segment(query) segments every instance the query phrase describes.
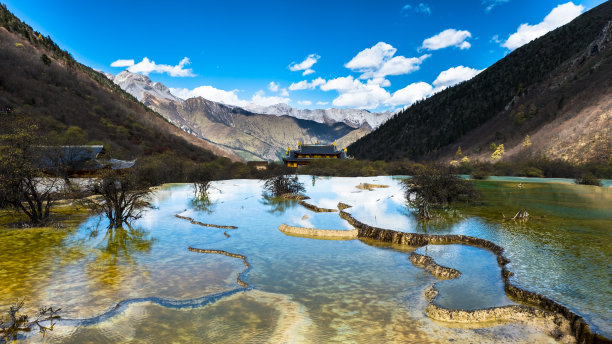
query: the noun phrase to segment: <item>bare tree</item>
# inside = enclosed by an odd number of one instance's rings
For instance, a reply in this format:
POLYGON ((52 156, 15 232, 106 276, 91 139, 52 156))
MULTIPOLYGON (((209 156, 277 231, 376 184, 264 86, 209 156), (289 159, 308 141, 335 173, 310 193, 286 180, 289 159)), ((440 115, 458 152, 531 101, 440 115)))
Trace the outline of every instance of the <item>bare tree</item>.
POLYGON ((49 163, 54 157, 44 157, 39 148, 43 139, 37 134, 38 126, 31 121, 14 114, 3 114, 0 120, 0 207, 11 207, 28 216, 31 223, 38 225, 47 221, 54 201, 58 196, 61 190, 61 180, 54 178, 45 178, 45 172, 50 172, 58 166, 53 161, 46 166, 42 163, 46 159, 49 163))
POLYGON ((152 207, 149 198, 151 191, 148 185, 138 180, 136 173, 132 170, 104 170, 99 175, 96 181, 92 184, 91 191, 94 197, 83 199, 87 206, 97 213, 101 213, 105 214, 109 221, 109 227, 120 228, 124 223, 129 224, 129 222, 142 216, 142 212, 147 209, 152 207))
POLYGON ((0 344, 7 343, 10 341, 15 341, 22 332, 29 332, 36 327, 43 335, 48 331, 52 331, 55 321, 60 318, 59 313, 62 309, 53 309, 53 307, 41 307, 33 319, 25 314, 19 313, 24 305, 24 300, 17 300, 15 304, 10 307, 6 315, 2 315, 0 318, 0 344))

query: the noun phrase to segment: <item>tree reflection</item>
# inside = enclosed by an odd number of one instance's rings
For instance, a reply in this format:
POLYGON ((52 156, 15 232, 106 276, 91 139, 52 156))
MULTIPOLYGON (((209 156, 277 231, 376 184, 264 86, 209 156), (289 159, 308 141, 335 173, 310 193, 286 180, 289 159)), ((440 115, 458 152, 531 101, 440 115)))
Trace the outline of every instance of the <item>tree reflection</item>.
POLYGON ((431 211, 432 217, 430 218, 420 218, 413 214, 411 204, 406 203, 405 208, 401 211, 403 215, 410 217, 414 217, 416 221, 416 227, 415 229, 417 233, 432 234, 448 234, 452 232, 452 227, 457 224, 466 219, 467 217, 462 211, 448 207, 443 209, 436 209, 431 211))
MULTIPOLYGON (((135 228, 128 224, 123 227, 108 227, 103 231, 104 235, 101 239, 98 245, 99 253, 95 259, 94 264, 90 265, 89 273, 92 279, 97 280, 105 284, 118 285, 122 281, 129 277, 136 261, 133 256, 149 252, 153 245, 155 239, 149 237, 149 232, 143 229, 135 228)), ((97 240, 101 232, 96 229, 90 233, 90 238, 97 240)))
POLYGON ((191 202, 191 206, 195 209, 199 211, 205 212, 209 214, 212 214, 216 205, 216 202, 213 202, 209 197, 207 193, 196 193, 194 197, 191 202))
POLYGON ((296 206, 298 202, 295 200, 288 199, 280 197, 274 197, 267 194, 263 194, 261 203, 265 205, 265 206, 269 206, 268 213, 272 214, 281 215, 285 213, 285 211, 296 206))

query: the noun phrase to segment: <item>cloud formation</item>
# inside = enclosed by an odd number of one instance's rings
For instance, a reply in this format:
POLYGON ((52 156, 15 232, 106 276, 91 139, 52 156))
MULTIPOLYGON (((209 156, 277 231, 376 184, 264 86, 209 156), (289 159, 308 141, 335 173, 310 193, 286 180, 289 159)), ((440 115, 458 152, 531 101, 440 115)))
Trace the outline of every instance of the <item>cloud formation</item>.
POLYGON ((289 87, 289 90, 294 91, 298 90, 313 89, 317 87, 318 86, 325 84, 325 80, 323 78, 319 77, 319 78, 313 80, 309 82, 310 81, 304 80, 296 83, 292 83, 289 87))
POLYGON ((580 5, 576 5, 570 2, 556 6, 541 22, 534 25, 530 25, 526 23, 520 25, 516 32, 510 35, 509 38, 500 46, 513 50, 557 28, 570 22, 584 11, 584 6, 580 5))
POLYGON ((423 3, 419 3, 418 5, 413 6, 409 4, 403 6, 401 12, 406 13, 404 12, 413 11, 418 13, 422 13, 430 15, 431 13, 431 9, 428 4, 423 3))
POLYGON ((268 89, 273 92, 278 92, 279 90, 279 84, 272 81, 271 81, 268 86, 268 89))
POLYGON ((238 90, 234 90, 228 91, 215 88, 216 87, 205 85, 190 90, 185 88, 180 89, 174 88, 170 88, 170 92, 176 96, 185 99, 196 97, 201 97, 211 101, 219 102, 224 104, 244 107, 248 105, 253 104, 264 106, 268 106, 280 103, 288 103, 292 100, 286 97, 270 96, 266 98, 264 90, 260 90, 253 95, 250 100, 239 99, 238 90))
POLYGON ((427 97, 432 93, 433 87, 429 84, 425 82, 416 82, 394 92, 392 96, 384 103, 395 106, 402 105, 408 105, 412 104, 417 101, 423 99, 427 97))
POLYGON ((483 0, 482 3, 482 4, 486 6, 485 8, 485 12, 489 12, 495 7, 498 5, 500 5, 508 2, 511 0, 483 0))
POLYGON ((312 105, 312 101, 306 100, 302 101, 298 101, 297 103, 300 105, 304 106, 308 106, 312 105))
POLYGON ((403 56, 394 56, 397 50, 396 48, 384 42, 378 42, 377 44, 360 52, 348 62, 345 65, 346 68, 362 73, 359 78, 362 79, 376 79, 381 80, 379 84, 388 83, 383 80, 387 75, 399 75, 408 74, 419 69, 424 60, 431 56, 427 54, 417 57, 407 58, 403 56))
POLYGON ((470 48, 471 44, 465 40, 471 37, 471 33, 467 30, 463 30, 447 29, 432 37, 425 39, 422 44, 421 49, 432 50, 437 50, 453 46, 460 48, 461 50, 470 48))
POLYGON ((456 66, 458 67, 453 67, 441 72, 435 80, 434 79, 433 85, 436 87, 437 91, 453 86, 459 83, 470 79, 482 71, 464 66, 456 66))
POLYGON ((133 73, 139 73, 145 75, 152 73, 167 74, 173 77, 191 77, 195 76, 191 68, 185 68, 186 65, 190 64, 189 58, 185 57, 180 61, 178 65, 172 66, 173 65, 158 64, 154 61, 149 60, 146 56, 143 60, 135 64, 133 60, 117 60, 111 63, 111 67, 128 67, 127 70, 133 73))
POLYGON ((292 62, 289 66, 290 71, 303 71, 302 75, 304 76, 307 75, 311 74, 315 72, 311 67, 320 59, 320 56, 316 54, 310 54, 306 59, 299 63, 292 62))
POLYGON ((110 67, 128 67, 134 65, 135 61, 133 59, 127 60, 120 59, 111 63, 110 67))

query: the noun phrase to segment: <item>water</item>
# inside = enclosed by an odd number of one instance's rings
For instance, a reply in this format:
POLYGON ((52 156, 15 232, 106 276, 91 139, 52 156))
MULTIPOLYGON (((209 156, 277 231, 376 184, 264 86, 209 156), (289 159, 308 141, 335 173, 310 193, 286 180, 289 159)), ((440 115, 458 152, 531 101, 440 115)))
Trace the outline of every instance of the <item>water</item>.
MULTIPOLYGON (((45 340, 53 342, 259 342, 424 342, 471 341, 530 342, 551 340, 543 334, 525 325, 499 324, 474 330, 472 326, 451 326, 437 323, 425 317, 423 291, 437 280, 408 261, 409 248, 357 240, 342 241, 320 240, 283 235, 277 228, 281 223, 321 229, 350 229, 337 213, 315 213, 292 201, 274 203, 261 197, 261 182, 250 180, 216 181, 210 195, 213 205, 204 209, 195 205, 190 185, 173 185, 156 192, 156 207, 133 225, 137 231, 106 236, 105 221, 91 218, 73 230, 0 230, 0 287, 0 306, 3 310, 18 297, 26 296, 29 310, 44 304, 63 307, 62 317, 81 320, 60 322, 45 340), (241 260, 221 255, 189 252, 187 246, 222 250, 245 255, 252 267, 243 279, 251 286, 246 290, 236 283, 236 275, 246 269, 241 260), (173 215, 180 214, 205 223, 238 226, 237 230, 197 226, 173 215), (121 301, 126 302, 116 311, 110 309, 121 301), (222 295, 210 301, 207 295, 222 295)), ((399 181, 390 177, 354 178, 314 178, 301 176, 311 203, 323 208, 335 208, 339 200, 354 206, 346 210, 359 220, 372 225, 411 232, 458 233, 482 237, 505 246, 517 284, 552 297, 586 317, 601 332, 611 337, 610 245, 611 191, 604 189, 558 184, 536 184, 517 193, 513 182, 480 182, 487 203, 476 207, 462 208, 440 221, 426 225, 419 224, 405 207, 399 181), (527 203, 534 220, 522 225, 501 221, 499 212, 511 205, 525 203, 536 196, 542 201, 527 203), (363 182, 387 185, 391 187, 363 191, 354 187, 363 182)), ((472 309, 512 304, 505 296, 495 257, 486 250, 459 245, 419 247, 418 252, 433 256, 440 264, 461 270, 461 278, 436 283, 440 293, 435 302, 444 307, 472 309)))

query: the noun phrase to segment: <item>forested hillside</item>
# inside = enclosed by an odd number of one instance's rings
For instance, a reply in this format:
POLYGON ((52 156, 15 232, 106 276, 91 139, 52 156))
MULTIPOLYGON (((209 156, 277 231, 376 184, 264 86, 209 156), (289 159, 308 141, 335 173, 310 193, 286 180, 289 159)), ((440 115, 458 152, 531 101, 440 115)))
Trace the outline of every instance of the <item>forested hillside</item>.
POLYGON ((357 141, 349 147, 349 154, 359 158, 374 160, 395 160, 405 158, 420 160, 452 159, 458 148, 462 147, 462 154, 483 160, 489 159, 497 146, 505 144, 505 154, 502 158, 542 155, 577 162, 610 160, 611 149, 612 67, 612 2, 606 2, 563 26, 517 49, 470 80, 441 92, 415 104, 398 114, 375 131, 357 141))

